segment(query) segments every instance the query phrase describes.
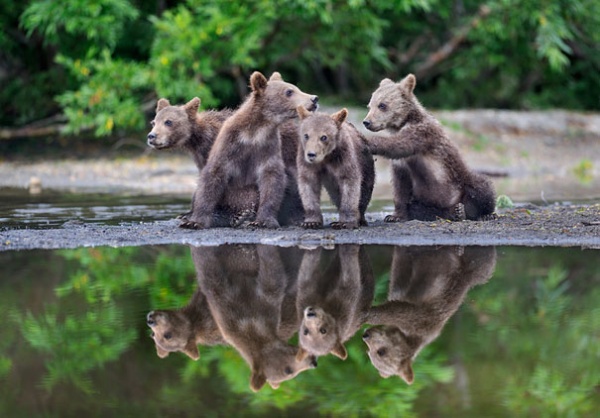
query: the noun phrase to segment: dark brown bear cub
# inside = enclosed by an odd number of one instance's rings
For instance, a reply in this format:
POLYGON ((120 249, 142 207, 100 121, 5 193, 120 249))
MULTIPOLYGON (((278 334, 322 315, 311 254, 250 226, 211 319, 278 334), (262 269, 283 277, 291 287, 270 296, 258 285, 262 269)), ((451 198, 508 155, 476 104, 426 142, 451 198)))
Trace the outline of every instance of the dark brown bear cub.
POLYGON ((287 182, 280 135, 280 126, 290 119, 297 118, 296 110, 297 106, 303 106, 309 110, 315 110, 318 98, 303 92, 292 84, 284 82, 279 73, 274 73, 268 81, 260 72, 254 72, 250 79, 251 93, 237 111, 224 123, 210 152, 207 163, 201 174, 198 188, 194 196, 193 212, 181 226, 189 228, 205 228, 213 226, 211 215, 224 193, 231 187, 236 188, 255 185, 258 189, 259 201, 254 226, 273 228, 279 227, 277 216, 286 192, 287 182))
POLYGON ((458 149, 446 135, 441 125, 420 103, 413 93, 416 83, 414 75, 410 74, 398 83, 388 79, 382 80, 377 90, 373 93, 368 106, 369 111, 362 124, 372 132, 387 131, 389 136, 373 136, 367 138, 372 152, 392 159, 395 213, 386 217, 386 222, 399 222, 411 219, 426 220, 434 220, 438 217, 453 220, 485 220, 494 218, 495 200, 495 193, 493 185, 489 179, 470 170, 461 157, 458 149))
POLYGON ((321 186, 324 186, 339 211, 339 222, 332 223, 333 228, 356 228, 360 225, 366 226, 365 212, 372 195, 375 177, 374 162, 365 140, 355 127, 346 121, 348 113, 345 108, 330 116, 323 113, 310 113, 300 106, 297 111, 301 120, 300 128, 301 146, 297 155, 298 175, 298 185, 305 212, 304 228, 319 228, 323 226, 323 219, 320 207, 321 186))
MULTIPOLYGON (((155 119, 151 121, 152 129, 147 138, 148 145, 158 150, 182 148, 191 154, 199 172, 204 168, 210 151, 219 132, 225 120, 232 115, 233 111, 228 109, 217 111, 211 110, 198 113, 200 99, 196 97, 183 105, 171 105, 167 99, 161 98, 157 103, 155 119)), ((229 188, 213 212, 213 224, 220 226, 236 226, 254 213, 258 203, 258 189, 250 186, 234 190, 229 188)), ((185 219, 193 212, 193 208, 190 212, 180 215, 181 219, 185 219)))

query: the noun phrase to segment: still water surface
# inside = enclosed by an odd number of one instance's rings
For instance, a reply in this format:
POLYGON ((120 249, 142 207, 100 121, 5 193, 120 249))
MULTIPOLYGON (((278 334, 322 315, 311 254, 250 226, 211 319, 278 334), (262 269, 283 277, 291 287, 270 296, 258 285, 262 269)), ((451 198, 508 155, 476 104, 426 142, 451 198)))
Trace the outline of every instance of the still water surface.
POLYGON ((339 246, 333 249, 282 248, 260 245, 197 247, 173 246, 8 252, 1 253, 0 307, 5 316, 0 343, 0 416, 274 416, 428 416, 451 417, 557 416, 592 417, 600 408, 600 251, 592 250, 540 248, 339 246))

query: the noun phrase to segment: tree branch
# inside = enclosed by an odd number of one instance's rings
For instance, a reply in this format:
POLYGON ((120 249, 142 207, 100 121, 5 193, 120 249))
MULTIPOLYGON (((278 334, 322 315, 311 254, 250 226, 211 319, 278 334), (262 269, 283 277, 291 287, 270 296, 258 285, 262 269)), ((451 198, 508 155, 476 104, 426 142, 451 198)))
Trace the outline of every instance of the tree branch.
POLYGON ((458 30, 456 34, 436 51, 429 55, 425 62, 417 67, 415 73, 417 79, 425 78, 430 75, 433 69, 442 62, 452 55, 465 40, 469 32, 474 28, 480 24, 481 20, 488 16, 492 10, 486 5, 482 5, 479 9, 477 13, 469 23, 458 30))
POLYGON ((56 115, 51 117, 30 123, 30 124, 20 127, 12 128, 0 127, 0 140, 9 140, 18 138, 37 137, 44 137, 58 135, 62 133, 66 126, 66 117, 63 115, 56 115))

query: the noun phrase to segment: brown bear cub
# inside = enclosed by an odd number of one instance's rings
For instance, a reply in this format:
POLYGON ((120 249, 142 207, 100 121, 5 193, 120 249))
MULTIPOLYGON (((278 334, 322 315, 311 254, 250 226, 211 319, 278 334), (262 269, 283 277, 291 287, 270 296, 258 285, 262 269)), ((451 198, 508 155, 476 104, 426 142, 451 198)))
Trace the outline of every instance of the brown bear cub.
POLYGON ((473 286, 487 282, 494 272, 496 261, 496 251, 494 247, 395 247, 390 277, 387 302, 371 308, 365 323, 376 325, 364 331, 363 340, 368 347, 368 357, 384 379, 396 374, 407 383, 412 384, 414 380, 413 362, 421 350, 432 342, 439 336, 447 322, 459 308, 468 292, 473 286))
POLYGON ((345 360, 348 352, 343 344, 350 339, 363 324, 373 300, 375 281, 369 258, 365 249, 357 245, 344 245, 336 247, 331 261, 320 249, 305 251, 298 274, 297 310, 302 317, 299 329, 299 349, 296 359, 301 360, 309 355, 322 356, 330 353, 345 360), (322 261, 329 261, 326 265, 322 261))
MULTIPOLYGON (((228 109, 219 111, 210 110, 198 113, 200 99, 196 97, 185 104, 180 106, 172 106, 168 100, 163 98, 158 101, 156 109, 156 115, 152 123, 152 129, 147 138, 148 145, 158 150, 181 148, 189 152, 192 156, 199 172, 204 168, 211 148, 225 120, 232 115, 233 111, 228 109)), ((227 191, 217 206, 213 214, 213 224, 220 226, 236 226, 254 213, 258 203, 258 190, 254 187, 246 187, 240 189, 227 191)), ((180 215, 180 218, 185 219, 192 213, 193 211, 180 215)))
POLYGON ((389 136, 371 136, 368 140, 372 153, 392 159, 395 213, 384 218, 386 222, 399 222, 412 219, 425 220, 434 220, 438 217, 457 221, 466 219, 475 220, 494 219, 495 193, 493 185, 489 179, 470 170, 461 157, 458 149, 446 135, 441 125, 420 103, 413 93, 416 83, 415 75, 410 74, 398 83, 388 79, 382 80, 377 90, 373 93, 368 106, 369 111, 362 124, 372 132, 387 131, 389 136))
POLYGON ((300 106, 297 110, 300 118, 300 146, 297 157, 298 175, 298 185, 305 213, 304 228, 322 228, 323 218, 320 207, 321 186, 323 185, 339 211, 339 222, 332 223, 333 228, 356 228, 360 225, 366 226, 365 212, 372 195, 375 177, 374 161, 365 139, 351 123, 345 121, 349 113, 345 108, 330 116, 323 113, 311 113, 300 106))
POLYGON ((277 228, 280 224, 277 218, 288 186, 280 136, 280 126, 289 120, 297 117, 296 108, 301 105, 309 110, 316 110, 318 97, 304 93, 292 84, 284 82, 279 73, 274 73, 268 81, 261 72, 254 72, 250 79, 251 93, 237 111, 225 121, 209 154, 207 163, 201 173, 198 188, 194 196, 193 213, 180 226, 196 229, 214 226, 211 215, 227 190, 253 186, 257 186, 259 199, 254 226, 272 228, 277 228))
POLYGON ((165 358, 172 352, 181 352, 194 360, 198 360, 200 356, 198 345, 209 345, 226 344, 211 314, 204 294, 198 289, 188 304, 180 309, 168 310, 153 310, 147 314, 147 324, 152 330, 151 337, 155 343, 157 354, 160 358, 165 358))

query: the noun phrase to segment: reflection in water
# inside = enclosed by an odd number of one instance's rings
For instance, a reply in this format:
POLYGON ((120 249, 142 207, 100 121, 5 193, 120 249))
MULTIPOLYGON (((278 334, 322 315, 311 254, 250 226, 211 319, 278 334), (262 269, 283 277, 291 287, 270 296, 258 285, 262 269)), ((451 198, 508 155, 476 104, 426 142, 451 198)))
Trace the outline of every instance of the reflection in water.
POLYGON ((158 357, 164 358, 168 356, 170 352, 182 352, 194 360, 198 360, 200 356, 197 345, 206 345, 210 346, 225 343, 221 334, 210 312, 206 298, 199 287, 191 299, 188 305, 176 310, 156 310, 147 314, 147 323, 152 329, 151 336, 155 342, 158 357))
POLYGON ((378 326, 367 329, 362 336, 367 345, 369 358, 382 377, 386 378, 392 375, 398 375, 410 385, 414 379, 412 364, 421 349, 437 338, 448 320, 458 309, 469 289, 478 284, 484 283, 492 276, 496 262, 496 252, 494 248, 478 247, 445 247, 441 248, 423 247, 396 247, 394 250, 387 302, 372 308, 369 312, 367 323, 378 326))
POLYGON ((164 357, 173 351, 182 351, 195 360, 200 357, 196 344, 227 343, 236 349, 249 365, 252 372, 250 385, 253 390, 259 390, 267 381, 274 389, 283 381, 291 379, 300 373, 317 365, 315 355, 296 359, 297 348, 287 342, 297 329, 296 298, 296 278, 300 253, 298 249, 281 249, 276 247, 260 245, 230 246, 192 248, 192 255, 197 274, 199 288, 188 306, 176 311, 153 311, 148 314, 147 322, 152 329, 158 355, 164 357), (283 258, 280 252, 286 253, 283 258))
POLYGON ((347 359, 347 352, 344 343, 354 335, 362 325, 373 300, 374 292, 374 275, 365 249, 357 245, 337 246, 333 257, 322 257, 323 250, 319 249, 305 252, 299 272, 297 306, 302 319, 299 330, 299 338, 300 348, 297 357, 302 358, 310 354, 320 356, 330 353, 342 359, 347 359), (323 258, 329 258, 325 264, 321 262, 323 258))
MULTIPOLYGON (((465 290, 486 277, 493 264, 494 250, 465 248, 463 255, 456 249, 367 246, 358 250, 344 246, 331 250, 304 251, 297 248, 262 249, 255 246, 192 250, 181 246, 93 248, 59 251, 0 252, 3 275, 0 284, 0 306, 5 315, 0 342, 0 417, 57 416, 189 416, 201 414, 213 416, 424 416, 451 417, 562 416, 595 417, 600 407, 600 353, 597 346, 600 327, 600 251, 568 248, 500 248, 493 280, 465 290), (259 333, 279 341, 274 346, 292 346, 290 358, 300 351, 301 324, 307 305, 332 310, 322 301, 337 300, 344 269, 347 273, 349 301, 343 300, 348 334, 362 322, 368 321, 344 345, 348 356, 344 362, 333 355, 321 355, 317 369, 310 369, 272 391, 267 383, 257 396, 249 391, 250 364, 238 352, 235 325, 263 323, 272 330, 259 333), (394 325, 417 347, 439 332, 439 336, 420 351, 413 364, 414 382, 409 387, 398 377, 383 378, 370 361, 363 335, 369 327, 382 328, 394 325), (149 309, 181 308, 173 316, 153 314, 155 335, 168 333, 168 324, 180 322, 184 341, 172 346, 160 341, 160 356, 174 349, 187 350, 159 360, 144 319, 149 309), (464 301, 456 313, 449 298, 427 317, 429 328, 411 329, 408 312, 424 312, 453 282, 464 301), (372 314, 405 297, 406 315, 385 326, 370 318, 359 319, 361 297, 372 314), (269 291, 271 280, 259 278, 260 260, 275 258, 280 266, 277 289, 269 291), (208 277, 211 258, 224 276, 199 288, 196 277, 208 277), (362 295, 355 298, 356 264, 361 266, 362 295), (367 258, 371 261, 375 281, 373 302, 368 285, 370 270, 367 258), (317 270, 312 275, 310 258, 319 253, 317 270), (200 361, 189 358, 199 349, 200 361), (218 292, 226 292, 231 299, 222 299, 218 292), (221 320, 232 318, 232 325, 221 320)), ((182 337, 171 330, 170 341, 182 337)), ((266 338, 260 343, 266 348, 270 344, 266 338)), ((339 311, 330 313, 338 321, 339 311)))
POLYGON ((152 311, 146 316, 159 357, 164 358, 171 352, 180 351, 196 361, 200 356, 197 345, 228 344, 237 350, 251 368, 250 386, 255 392, 268 383, 273 388, 307 370, 317 366, 317 357, 330 353, 345 360, 348 354, 344 344, 365 324, 376 325, 364 331, 363 338, 368 347, 368 356, 383 378, 398 375, 411 385, 414 378, 412 363, 419 351, 437 337, 448 320, 456 312, 470 287, 489 280, 495 267, 496 253, 494 248, 430 247, 395 247, 387 302, 373 307, 375 280, 366 249, 356 245, 339 246, 332 251, 319 249, 305 250, 258 245, 215 246, 191 248, 198 281, 198 288, 189 303, 181 309, 152 311), (297 331, 299 336, 299 347, 288 343, 297 331))

